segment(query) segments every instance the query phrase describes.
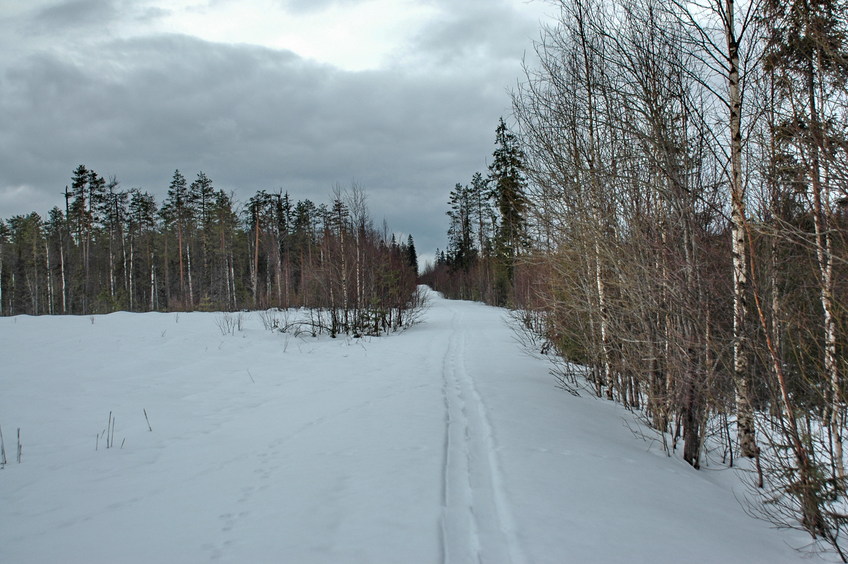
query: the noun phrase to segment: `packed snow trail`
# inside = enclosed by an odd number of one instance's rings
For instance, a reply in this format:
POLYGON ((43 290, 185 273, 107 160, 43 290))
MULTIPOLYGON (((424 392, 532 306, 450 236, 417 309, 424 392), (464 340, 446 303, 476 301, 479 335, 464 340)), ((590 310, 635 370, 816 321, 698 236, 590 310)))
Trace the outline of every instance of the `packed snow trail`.
POLYGON ((521 562, 519 545, 514 535, 512 519, 503 486, 497 455, 497 449, 485 407, 466 368, 466 345, 468 333, 462 322, 462 315, 454 311, 451 323, 452 327, 443 370, 446 419, 445 432, 443 513, 442 524, 443 562, 521 562))
POLYGON ((427 563, 699 562, 796 563, 801 557, 789 547, 807 543, 804 535, 777 532, 746 515, 734 496, 745 493, 733 471, 695 471, 634 436, 628 428, 639 426, 632 414, 608 402, 572 396, 556 388, 547 362, 525 355, 505 321, 506 311, 474 303, 444 300, 431 293, 431 304, 421 323, 404 332, 378 339, 304 338, 264 330, 257 315, 246 314, 244 331, 222 337, 213 314, 116 314, 90 317, 0 317, 0 420, 9 454, 15 428, 22 428, 23 460, 0 469, 0 562, 30 563, 167 562, 427 563), (114 449, 97 442, 111 412, 117 420, 114 449))

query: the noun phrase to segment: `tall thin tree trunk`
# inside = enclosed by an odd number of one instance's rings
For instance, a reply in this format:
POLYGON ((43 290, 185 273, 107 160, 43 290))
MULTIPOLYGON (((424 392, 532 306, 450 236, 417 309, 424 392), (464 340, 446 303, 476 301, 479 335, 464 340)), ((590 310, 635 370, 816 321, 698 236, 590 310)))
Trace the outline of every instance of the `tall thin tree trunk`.
POLYGON ((60 265, 61 287, 62 311, 63 314, 67 314, 67 291, 65 271, 64 248, 64 244, 62 239, 60 236, 60 243, 59 247, 60 255, 60 265))
POLYGON ((259 282, 258 278, 259 256, 260 231, 258 212, 255 218, 254 237, 254 251, 252 275, 253 304, 256 308, 258 305, 258 298, 259 282))
POLYGON ((170 271, 168 247, 169 238, 165 232, 164 241, 164 247, 163 251, 164 255, 163 259, 164 277, 166 305, 169 309, 173 307, 173 299, 170 281, 170 271))
POLYGON ((235 292, 235 284, 234 261, 232 250, 229 255, 229 276, 230 296, 232 307, 235 309, 237 306, 237 298, 235 292))
POLYGON ((120 238, 122 258, 122 269, 124 290, 129 297, 130 302, 129 309, 133 310, 132 304, 133 298, 130 287, 131 283, 130 278, 130 268, 128 263, 126 239, 123 229, 120 229, 120 238))
POLYGON ((577 11, 576 16, 585 76, 588 138, 588 166, 591 194, 591 206, 597 231, 594 238, 594 276, 597 302, 598 306, 598 322, 600 334, 600 349, 603 375, 601 384, 607 386, 607 396, 611 399, 613 394, 608 342, 607 312, 606 295, 599 240, 603 235, 602 216, 599 203, 600 189, 597 167, 596 132, 593 66, 591 62, 585 27, 585 16, 583 2, 579 0, 576 4, 577 11))
POLYGON ((0 316, 4 315, 6 311, 3 300, 3 270, 4 262, 3 258, 4 254, 4 245, 0 242, 0 316))
POLYGON ((135 243, 134 238, 130 238, 130 243, 129 262, 127 262, 126 252, 124 252, 124 261, 125 283, 128 296, 128 303, 130 311, 134 310, 135 301, 134 266, 134 253, 135 243))
POLYGON ((736 388, 737 431, 741 454, 749 458, 757 456, 759 451, 756 440, 750 376, 749 340, 747 321, 749 316, 747 271, 748 265, 744 226, 746 219, 744 186, 742 180, 742 140, 741 119, 742 101, 739 70, 739 48, 735 25, 735 0, 725 0, 725 17, 724 21, 729 63, 728 76, 730 150, 731 228, 732 240, 734 327, 733 355, 734 377, 736 388))
POLYGON ((188 286, 189 292, 189 310, 194 309, 194 302, 193 282, 191 262, 191 253, 190 246, 187 242, 186 247, 187 271, 188 286))
POLYGON ((114 258, 113 241, 113 236, 110 230, 109 253, 109 274, 110 296, 113 300, 115 296, 115 288, 116 284, 115 277, 114 258))
POLYGON ((178 252, 180 295, 180 301, 184 308, 185 300, 185 283, 183 259, 183 235, 181 223, 178 221, 177 225, 178 245, 178 252))
POLYGON ((824 142, 817 101, 815 82, 815 68, 811 59, 808 75, 808 103, 810 111, 810 126, 812 137, 810 174, 813 199, 813 211, 816 253, 820 277, 820 300, 822 308, 824 336, 824 373, 829 383, 830 389, 829 424, 832 436, 834 452, 833 457, 838 479, 844 483, 845 475, 843 456, 842 422, 844 408, 839 375, 836 341, 837 337, 834 310, 834 289, 832 240, 828 225, 829 191, 827 182, 822 182, 821 163, 824 142))
POLYGON ((155 301, 156 293, 155 264, 155 257, 151 247, 150 252, 150 277, 149 275, 150 283, 150 310, 155 312, 156 308, 156 299, 155 301))
POLYGON ((45 240, 44 246, 45 250, 45 257, 47 273, 48 306, 48 312, 51 316, 55 313, 54 304, 54 290, 53 279, 50 260, 49 245, 49 241, 45 240))

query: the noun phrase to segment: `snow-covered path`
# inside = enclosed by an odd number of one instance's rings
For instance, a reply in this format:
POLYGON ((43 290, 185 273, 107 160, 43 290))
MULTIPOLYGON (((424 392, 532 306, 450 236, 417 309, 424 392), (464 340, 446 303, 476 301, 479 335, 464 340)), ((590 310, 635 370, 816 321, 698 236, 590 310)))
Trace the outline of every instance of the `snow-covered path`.
POLYGON ((545 362, 525 356, 504 321, 504 311, 474 303, 445 301, 434 294, 424 322, 401 334, 370 340, 300 338, 264 331, 257 316, 248 315, 243 332, 222 337, 213 314, 118 314, 90 317, 0 318, 0 419, 10 463, 0 473, 0 562, 360 562, 377 563, 554 562, 794 562, 801 559, 787 544, 803 545, 804 536, 777 532, 745 515, 728 486, 734 474, 708 470, 697 472, 635 438, 626 425, 633 417, 615 405, 589 398, 577 398, 556 389, 545 362), (111 412, 116 419, 115 448, 105 450, 101 433, 111 412), (14 430, 20 426, 24 444, 23 463, 14 463, 14 430))
POLYGON ((497 455, 498 447, 493 433, 486 406, 475 386, 474 380, 467 370, 469 330, 461 310, 453 309, 450 335, 442 371, 445 403, 445 434, 443 464, 442 560, 446 562, 505 561, 520 562, 526 560, 522 555, 505 489, 497 455))

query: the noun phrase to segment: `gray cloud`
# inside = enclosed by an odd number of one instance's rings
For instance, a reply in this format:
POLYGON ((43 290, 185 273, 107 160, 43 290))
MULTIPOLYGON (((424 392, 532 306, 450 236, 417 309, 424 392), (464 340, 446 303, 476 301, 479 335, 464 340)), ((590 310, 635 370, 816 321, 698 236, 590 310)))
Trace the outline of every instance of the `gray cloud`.
POLYGON ((116 20, 119 15, 119 11, 114 1, 108 0, 70 0, 45 7, 36 14, 32 21, 37 24, 45 30, 70 29, 76 29, 93 25, 102 25, 116 20))
MULTIPOLYGON (((510 110, 506 88, 518 73, 519 53, 500 45, 490 30, 501 16, 495 14, 457 41, 452 65, 441 61, 452 52, 444 43, 477 12, 467 12, 418 38, 420 58, 425 48, 437 72, 410 72, 401 67, 368 72, 347 72, 302 59, 293 53, 243 45, 215 44, 180 35, 145 36, 81 46, 74 51, 35 50, 0 67, 0 114, 13 117, 0 131, 0 219, 34 210, 43 213, 62 202, 59 196, 76 165, 84 164, 105 176, 116 175, 125 188, 140 187, 154 193, 160 203, 176 167, 190 178, 202 169, 222 188, 245 200, 258 189, 290 191, 293 197, 325 202, 335 184, 359 183, 366 189, 375 221, 387 220, 391 229, 413 234, 421 254, 444 246, 446 196, 456 182, 468 182, 474 170, 485 170, 498 117, 510 110)), ((523 27, 515 26, 511 43, 523 27)))
POLYGON ((443 6, 439 16, 427 25, 424 30, 415 36, 409 52, 420 53, 420 57, 441 67, 452 68, 456 65, 466 65, 473 60, 475 64, 483 63, 490 66, 522 57, 522 46, 530 45, 528 39, 536 35, 539 27, 535 20, 516 10, 515 5, 503 0, 467 0, 463 2, 454 2, 447 0, 431 0, 443 6))
POLYGON ((364 0, 280 0, 281 5, 288 11, 295 13, 312 13, 319 12, 337 7, 363 3, 364 0))

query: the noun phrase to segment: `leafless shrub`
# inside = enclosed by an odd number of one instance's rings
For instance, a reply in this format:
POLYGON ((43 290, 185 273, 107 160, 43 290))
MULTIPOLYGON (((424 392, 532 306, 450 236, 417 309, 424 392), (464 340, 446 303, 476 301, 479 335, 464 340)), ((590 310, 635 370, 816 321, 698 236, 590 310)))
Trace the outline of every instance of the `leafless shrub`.
POLYGON ((277 311, 272 309, 262 310, 257 312, 265 330, 271 331, 280 329, 280 322, 277 311))
POLYGON ((236 330, 241 331, 242 330, 244 314, 241 312, 234 313, 230 312, 222 312, 216 316, 215 322, 222 335, 234 335, 236 330))

